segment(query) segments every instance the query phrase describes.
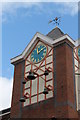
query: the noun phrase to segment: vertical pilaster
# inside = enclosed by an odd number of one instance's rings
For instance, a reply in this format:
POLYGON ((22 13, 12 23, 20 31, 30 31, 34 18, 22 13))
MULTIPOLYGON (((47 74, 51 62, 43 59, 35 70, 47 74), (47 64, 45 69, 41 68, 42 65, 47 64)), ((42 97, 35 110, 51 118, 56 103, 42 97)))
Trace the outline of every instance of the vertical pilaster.
POLYGON ((20 118, 21 117, 22 109, 22 105, 19 100, 20 100, 20 99, 23 95, 23 86, 22 82, 24 79, 24 61, 20 62, 15 65, 14 78, 13 92, 12 97, 13 95, 12 99, 11 112, 11 118, 20 118))
POLYGON ((59 44, 55 45, 54 50, 54 90, 55 106, 55 113, 56 117, 61 118, 72 118, 70 117, 74 118, 77 117, 76 104, 75 88, 75 78, 74 67, 73 52, 73 46, 65 40, 64 42, 59 44))

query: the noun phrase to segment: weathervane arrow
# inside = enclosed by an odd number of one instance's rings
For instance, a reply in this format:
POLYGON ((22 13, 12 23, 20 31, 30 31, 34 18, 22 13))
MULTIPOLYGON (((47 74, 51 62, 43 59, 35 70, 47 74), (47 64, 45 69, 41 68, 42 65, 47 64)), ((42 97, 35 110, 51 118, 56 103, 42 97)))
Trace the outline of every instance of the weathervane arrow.
POLYGON ((52 23, 53 21, 53 24, 56 24, 56 26, 59 25, 60 21, 60 18, 62 17, 57 17, 54 19, 49 21, 48 24, 52 23))

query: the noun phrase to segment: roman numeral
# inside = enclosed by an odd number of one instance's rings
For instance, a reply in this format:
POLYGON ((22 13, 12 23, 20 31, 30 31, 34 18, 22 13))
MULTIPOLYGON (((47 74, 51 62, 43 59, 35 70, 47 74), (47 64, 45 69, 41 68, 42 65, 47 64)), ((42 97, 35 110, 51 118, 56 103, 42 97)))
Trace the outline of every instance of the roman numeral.
POLYGON ((47 55, 45 54, 47 53, 43 53, 43 56, 47 55))
POLYGON ((38 61, 39 63, 39 58, 38 61))
POLYGON ((37 47, 40 48, 40 45, 37 47))
POLYGON ((43 57, 40 58, 43 59, 43 57))
POLYGON ((36 59, 33 61, 36 62, 36 59))
POLYGON ((32 58, 32 62, 34 59, 35 58, 32 58))

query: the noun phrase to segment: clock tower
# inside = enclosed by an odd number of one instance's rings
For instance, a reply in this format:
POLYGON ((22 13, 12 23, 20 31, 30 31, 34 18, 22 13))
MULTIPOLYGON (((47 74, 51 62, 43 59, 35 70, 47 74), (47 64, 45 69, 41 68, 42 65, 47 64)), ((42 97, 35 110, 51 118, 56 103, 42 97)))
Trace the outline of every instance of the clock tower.
MULTIPOLYGON (((11 62, 14 66, 14 82, 12 99, 11 112, 11 118, 78 118, 78 116, 76 104, 76 97, 75 78, 75 74, 74 69, 75 71, 74 64, 74 53, 73 48, 74 50, 75 42, 68 36, 70 35, 65 34, 57 27, 50 32, 46 35, 37 32, 34 36, 31 41, 25 49, 22 54, 16 57, 11 59, 11 62)), ((79 55, 79 51, 78 49, 78 53, 79 55)))

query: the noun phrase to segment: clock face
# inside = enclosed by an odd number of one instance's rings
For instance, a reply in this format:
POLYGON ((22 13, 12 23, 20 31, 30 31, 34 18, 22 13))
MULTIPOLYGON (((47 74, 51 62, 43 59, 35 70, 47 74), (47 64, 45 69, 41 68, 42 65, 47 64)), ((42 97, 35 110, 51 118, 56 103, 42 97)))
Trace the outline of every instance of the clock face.
POLYGON ((31 62, 36 63, 40 62, 46 55, 47 51, 47 47, 45 45, 41 44, 37 46, 36 47, 31 54, 31 62))
POLYGON ((78 48, 78 55, 80 59, 80 48, 78 48))

